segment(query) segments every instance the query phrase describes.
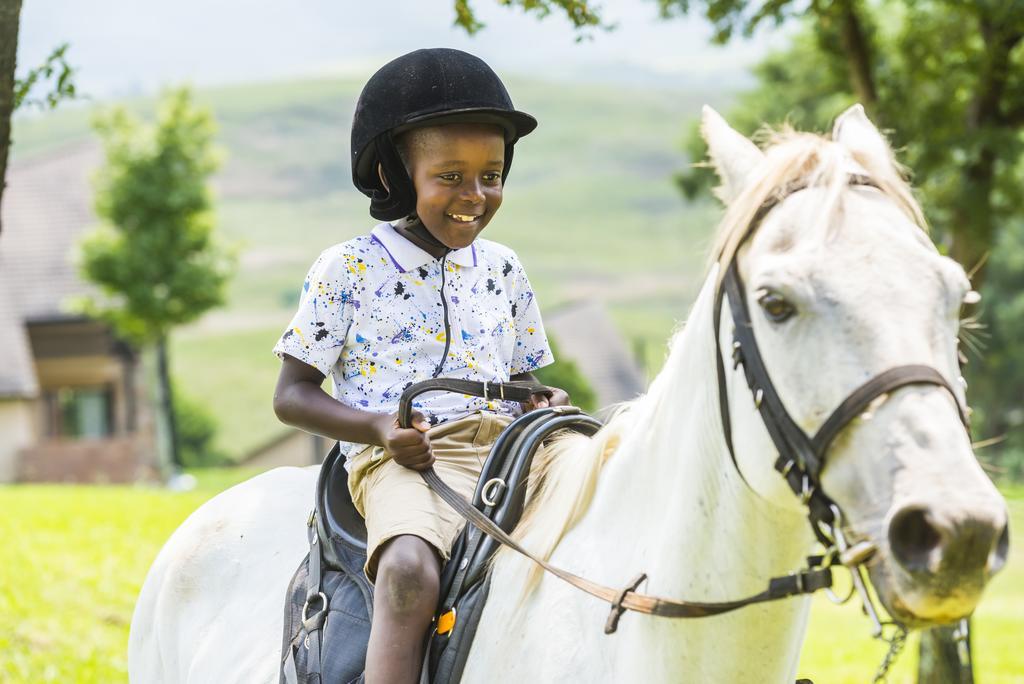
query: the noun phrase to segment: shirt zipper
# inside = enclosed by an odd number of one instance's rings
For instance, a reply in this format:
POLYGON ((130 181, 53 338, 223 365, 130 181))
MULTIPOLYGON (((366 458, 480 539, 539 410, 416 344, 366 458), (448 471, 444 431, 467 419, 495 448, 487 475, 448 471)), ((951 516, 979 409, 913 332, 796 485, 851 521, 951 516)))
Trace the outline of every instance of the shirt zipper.
POLYGON ((440 291, 441 301, 443 308, 445 336, 445 344, 444 351, 438 364, 433 374, 435 378, 440 376, 450 348, 451 335, 448 304, 445 295, 445 277, 447 253, 446 251, 441 260, 441 286, 440 291))

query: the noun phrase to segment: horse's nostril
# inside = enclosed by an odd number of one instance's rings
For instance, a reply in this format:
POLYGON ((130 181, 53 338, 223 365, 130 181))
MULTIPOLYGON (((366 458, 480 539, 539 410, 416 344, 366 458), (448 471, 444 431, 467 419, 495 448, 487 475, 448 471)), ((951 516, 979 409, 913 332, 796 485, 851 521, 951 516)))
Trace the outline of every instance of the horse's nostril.
POLYGON ((993 575, 1000 571, 1006 563, 1009 547, 1009 529, 1008 524, 1004 524, 1003 528, 995 547, 989 557, 987 563, 988 574, 993 575))
POLYGON ((940 561, 939 554, 934 553, 940 548, 942 540, 941 533, 929 522, 926 509, 918 507, 907 507, 894 514, 889 527, 889 540, 892 551, 897 561, 907 570, 913 572, 935 572, 940 561))

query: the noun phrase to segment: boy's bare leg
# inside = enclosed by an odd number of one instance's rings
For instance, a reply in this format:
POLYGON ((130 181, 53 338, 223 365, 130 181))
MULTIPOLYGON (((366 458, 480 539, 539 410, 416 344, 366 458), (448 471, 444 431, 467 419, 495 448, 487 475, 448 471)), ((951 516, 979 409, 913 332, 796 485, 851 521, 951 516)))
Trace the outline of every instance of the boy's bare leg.
POLYGON ((434 548, 424 540, 414 535, 402 535, 387 541, 379 555, 375 587, 374 614, 367 653, 365 672, 367 684, 412 684, 418 681, 424 653, 425 638, 438 600, 441 563, 434 548))

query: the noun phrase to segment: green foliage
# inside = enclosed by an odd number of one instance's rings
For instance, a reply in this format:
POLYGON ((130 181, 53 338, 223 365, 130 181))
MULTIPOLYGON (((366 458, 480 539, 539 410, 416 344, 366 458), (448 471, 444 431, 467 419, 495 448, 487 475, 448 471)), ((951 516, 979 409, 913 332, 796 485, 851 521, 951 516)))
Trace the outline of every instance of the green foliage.
MULTIPOLYGON (((755 71, 760 85, 741 98, 729 118, 748 134, 761 122, 778 123, 787 120, 801 127, 824 130, 843 107, 861 99, 876 122, 888 131, 902 162, 912 169, 930 221, 950 253, 970 269, 991 249, 998 227, 1022 213, 1024 187, 1019 160, 1024 149, 1024 51, 1017 49, 1024 38, 1024 5, 999 3, 919 2, 891 0, 870 4, 854 2, 816 3, 791 47, 769 57, 755 71), (855 29, 860 43, 845 34, 855 29)), ((742 19, 741 8, 754 8, 758 3, 707 0, 704 4, 735 23, 742 19)), ((762 13, 780 21, 789 2, 765 2, 742 22, 750 29, 762 13)), ((700 173, 680 179, 684 190, 692 194, 707 186, 708 175, 700 173)), ((691 133, 686 149, 702 159, 701 146, 691 133)), ((679 9, 692 3, 659 1, 679 9)))
MULTIPOLYGON (((606 24, 601 17, 598 9, 586 0, 497 0, 498 4, 508 7, 518 7, 527 13, 533 13, 540 18, 548 17, 553 11, 562 11, 578 33, 577 42, 588 35, 582 31, 597 28, 608 30, 614 27, 606 24)), ((456 16, 454 24, 463 28, 472 36, 486 25, 478 20, 469 0, 453 0, 456 16)))
POLYGON ((573 404, 588 412, 592 412, 598 408, 595 394, 590 384, 573 361, 561 357, 555 340, 549 337, 549 342, 556 360, 553 364, 537 370, 533 374, 540 382, 546 385, 563 389, 568 393, 573 404))
POLYGON ((983 348, 980 355, 974 354, 966 369, 975 412, 972 417, 975 436, 995 441, 992 447, 978 450, 979 456, 991 465, 996 475, 1020 481, 1024 478, 1024 348, 1020 345, 1024 335, 1024 222, 1018 221, 1006 227, 1000 235, 994 250, 984 287, 980 317, 985 326, 974 335, 964 335, 965 343, 976 336, 977 340, 969 343, 983 348))
POLYGON ((78 95, 73 81, 74 69, 66 60, 66 53, 69 46, 66 42, 54 49, 42 65, 30 70, 24 78, 14 80, 14 109, 24 106, 33 106, 43 109, 54 109, 60 101, 77 99, 78 95), (40 99, 29 99, 29 94, 35 86, 50 79, 55 77, 52 90, 40 99))
POLYGON ((715 29, 713 40, 718 43, 727 43, 737 31, 748 38, 764 21, 779 25, 792 16, 798 16, 805 11, 819 11, 823 8, 844 4, 840 2, 811 3, 811 10, 805 10, 805 3, 795 3, 791 0, 765 0, 761 2, 749 2, 745 0, 704 0, 698 3, 691 0, 656 0, 662 17, 666 19, 687 14, 698 4, 704 5, 704 13, 715 29))
POLYGON ((204 312, 222 303, 234 260, 232 252, 216 242, 207 180, 220 163, 213 146, 214 125, 210 112, 193 106, 188 89, 178 89, 164 95, 155 127, 146 127, 121 107, 97 118, 95 126, 104 143, 107 159, 97 178, 96 211, 105 224, 82 241, 82 271, 85 278, 99 286, 100 294, 80 300, 84 312, 111 322, 122 336, 138 342, 154 342, 165 338, 172 327, 195 320, 204 312))
MULTIPOLYGON (((978 333, 965 332, 965 346, 971 361, 966 370, 972 402, 976 410, 975 435, 980 439, 1004 440, 978 453, 1000 472, 1024 477, 1024 349, 1018 344, 1024 329, 1024 239, 1020 223, 1024 220, 1024 60, 1024 5, 999 3, 913 2, 887 1, 869 5, 854 4, 871 66, 871 117, 887 131, 901 162, 914 172, 913 180, 940 248, 974 273, 974 284, 986 294, 978 333)), ((759 86, 740 96, 728 119, 742 132, 753 135, 764 122, 788 122, 801 129, 828 131, 833 118, 864 94, 851 75, 854 65, 835 24, 820 15, 809 18, 788 48, 770 56, 754 69, 759 86)), ((715 182, 709 169, 700 166, 677 177, 682 192, 692 199, 715 182)), ((706 149, 696 126, 692 127, 684 145, 692 160, 705 158, 706 149)), ((706 2, 707 7, 754 6, 744 2, 706 2)), ((739 21, 733 9, 729 21, 739 21)))
POLYGON ((214 441, 218 431, 218 422, 205 405, 182 393, 176 386, 172 394, 176 423, 178 433, 180 464, 187 468, 200 468, 225 465, 231 461, 222 451, 215 448, 214 441))

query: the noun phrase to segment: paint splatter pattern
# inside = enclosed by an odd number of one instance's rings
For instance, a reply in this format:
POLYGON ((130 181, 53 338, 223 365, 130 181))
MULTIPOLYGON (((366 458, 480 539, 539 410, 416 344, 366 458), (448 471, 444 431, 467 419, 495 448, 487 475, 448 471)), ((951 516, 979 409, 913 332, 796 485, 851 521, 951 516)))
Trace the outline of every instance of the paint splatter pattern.
MULTIPOLYGON (((446 338, 442 300, 442 264, 392 232, 389 240, 402 240, 403 268, 380 240, 365 235, 326 249, 311 267, 302 288, 298 311, 273 350, 279 356, 288 354, 332 377, 334 398, 353 407, 379 413, 394 413, 403 390, 412 383, 432 377, 445 349, 446 338), (423 262, 410 267, 410 260, 423 262)), ((441 376, 503 383, 512 375, 533 370, 554 362, 534 294, 523 268, 514 252, 503 245, 479 238, 472 244, 472 257, 444 261, 444 290, 452 336, 441 376)), ((434 424, 482 410, 517 416, 519 405, 445 393, 422 394, 415 406, 434 424)), ((362 445, 348 445, 350 455, 362 445)))

